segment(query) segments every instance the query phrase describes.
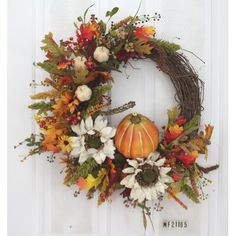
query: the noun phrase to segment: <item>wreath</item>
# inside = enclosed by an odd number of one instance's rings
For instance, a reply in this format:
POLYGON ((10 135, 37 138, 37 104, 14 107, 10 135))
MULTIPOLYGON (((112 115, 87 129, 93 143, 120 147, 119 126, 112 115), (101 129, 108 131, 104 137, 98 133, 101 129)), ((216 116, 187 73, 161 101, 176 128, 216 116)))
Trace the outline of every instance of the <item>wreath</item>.
POLYGON ((206 198, 202 188, 209 182, 204 175, 218 168, 218 165, 203 167, 196 162, 203 153, 207 160, 208 148, 214 127, 209 124, 205 126, 205 130, 199 132, 203 95, 203 83, 185 56, 181 53, 179 45, 160 39, 155 38, 155 27, 143 24, 151 20, 159 22, 160 16, 156 13, 152 16, 147 15, 139 16, 130 16, 117 23, 111 21, 112 16, 118 12, 117 6, 106 13, 107 23, 92 14, 87 22, 86 17, 90 6, 85 12, 83 17, 78 17, 75 24, 77 36, 62 40, 58 44, 53 38, 52 32, 44 36, 42 49, 45 53, 47 59, 36 64, 50 75, 39 84, 33 81, 32 86, 41 86, 50 87, 50 91, 42 91, 30 97, 40 101, 29 105, 30 109, 36 110, 35 119, 39 127, 39 132, 22 141, 31 148, 25 159, 36 154, 49 153, 47 161, 52 162, 55 158, 59 158, 64 167, 62 172, 65 173, 64 184, 68 186, 77 185, 79 189, 74 193, 75 197, 83 190, 87 191, 87 198, 92 198, 98 191, 98 205, 106 201, 110 202, 112 193, 118 190, 123 198, 125 206, 139 207, 142 211, 146 228, 146 216, 150 216, 151 208, 147 201, 155 201, 154 209, 158 211, 162 209, 161 202, 165 196, 169 196, 185 209, 188 209, 184 202, 180 200, 179 193, 183 193, 194 202, 198 203, 206 198), (120 67, 129 63, 131 59, 137 60, 150 58, 159 70, 168 75, 176 91, 175 96, 178 106, 168 110, 168 123, 163 127, 160 133, 153 121, 143 115, 134 112, 126 116, 120 123, 117 128, 110 126, 106 117, 125 111, 135 106, 135 102, 131 101, 119 107, 111 108, 111 99, 109 95, 113 84, 112 71, 120 71, 120 67))

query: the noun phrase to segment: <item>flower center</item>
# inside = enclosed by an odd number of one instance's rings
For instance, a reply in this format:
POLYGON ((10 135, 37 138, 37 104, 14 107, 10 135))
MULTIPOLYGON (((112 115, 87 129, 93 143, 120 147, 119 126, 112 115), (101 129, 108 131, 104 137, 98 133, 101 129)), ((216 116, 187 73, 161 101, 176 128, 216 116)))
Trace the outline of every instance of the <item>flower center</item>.
POLYGON ((157 183, 159 175, 159 170, 156 166, 152 166, 148 164, 144 164, 144 165, 140 167, 143 170, 137 174, 135 178, 141 186, 151 186, 157 183))
POLYGON ((143 173, 143 179, 146 183, 150 184, 156 181, 157 176, 155 171, 153 170, 145 170, 143 173))
POLYGON ((65 147, 66 146, 70 144, 69 143, 66 139, 64 142, 65 147))
POLYGON ((97 149, 101 149, 103 147, 103 143, 101 142, 99 133, 95 133, 94 135, 88 135, 90 134, 85 135, 85 143, 86 149, 92 148, 97 149))

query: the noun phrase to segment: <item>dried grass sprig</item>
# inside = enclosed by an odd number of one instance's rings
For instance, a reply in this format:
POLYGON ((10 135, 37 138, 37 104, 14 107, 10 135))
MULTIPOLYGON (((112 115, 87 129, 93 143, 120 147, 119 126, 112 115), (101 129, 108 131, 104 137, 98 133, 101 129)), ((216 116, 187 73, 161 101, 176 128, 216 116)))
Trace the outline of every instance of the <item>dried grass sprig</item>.
POLYGON ((189 208, 177 197, 176 196, 172 191, 168 190, 167 189, 167 193, 181 206, 185 209, 187 210, 189 208))
POLYGON ((198 196, 199 198, 199 193, 198 188, 196 182, 196 178, 195 180, 194 174, 191 173, 190 176, 190 180, 192 188, 197 198, 198 196))
POLYGON ((112 28, 114 30, 119 28, 125 25, 133 19, 133 17, 131 16, 129 16, 124 19, 113 25, 112 28))

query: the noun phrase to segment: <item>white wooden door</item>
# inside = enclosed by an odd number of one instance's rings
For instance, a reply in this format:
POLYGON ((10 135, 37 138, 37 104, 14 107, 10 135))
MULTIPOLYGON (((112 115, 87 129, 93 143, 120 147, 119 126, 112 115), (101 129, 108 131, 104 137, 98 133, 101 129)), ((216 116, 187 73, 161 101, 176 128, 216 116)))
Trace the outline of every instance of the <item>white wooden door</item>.
MULTIPOLYGON (((53 32, 57 40, 64 38, 74 33, 73 22, 89 5, 96 3, 92 10, 99 17, 103 17, 106 11, 117 5, 120 9, 114 20, 118 20, 135 13, 140 1, 108 0, 86 0, 8 0, 8 36, 9 40, 8 49, 9 53, 8 60, 8 107, 9 130, 8 183, 8 236, 65 236, 69 235, 86 236, 118 236, 144 235, 141 214, 139 210, 125 208, 119 195, 114 193, 112 205, 105 204, 97 208, 95 199, 88 201, 83 193, 78 198, 73 197, 74 190, 63 185, 63 176, 59 173, 62 167, 59 163, 49 164, 44 157, 37 157, 30 159, 22 164, 19 155, 28 151, 24 149, 13 150, 13 146, 31 133, 35 129, 31 112, 27 110, 27 105, 31 103, 28 96, 35 92, 28 86, 32 80, 40 81, 45 74, 41 71, 34 68, 32 62, 42 60, 42 55, 39 48, 42 37, 49 31, 53 32)), ((209 198, 200 205, 195 205, 183 197, 189 207, 188 211, 182 209, 173 201, 165 201, 163 212, 153 214, 154 232, 150 224, 146 232, 148 236, 154 235, 167 236, 225 236, 227 232, 227 181, 226 173, 227 167, 226 108, 225 96, 226 82, 226 69, 225 16, 226 5, 221 0, 143 0, 141 5, 140 14, 159 12, 162 17, 161 22, 153 23, 157 28, 157 37, 180 43, 182 47, 195 53, 207 63, 204 64, 190 53, 185 52, 205 83, 205 96, 202 123, 209 122, 215 126, 214 134, 210 148, 208 164, 220 163, 220 170, 209 175, 213 182, 208 188, 209 198), (163 220, 186 220, 188 225, 187 229, 167 229, 162 227, 163 220)), ((115 83, 112 93, 113 106, 119 105, 131 100, 135 100, 137 105, 134 110, 147 115, 157 123, 160 128, 166 121, 166 109, 175 105, 174 96, 174 90, 167 76, 156 70, 153 62, 133 62, 133 66, 140 69, 126 68, 124 74, 114 73, 115 83), (125 74, 131 75, 128 80, 125 74)), ((111 122, 116 126, 124 114, 111 117, 111 122)))

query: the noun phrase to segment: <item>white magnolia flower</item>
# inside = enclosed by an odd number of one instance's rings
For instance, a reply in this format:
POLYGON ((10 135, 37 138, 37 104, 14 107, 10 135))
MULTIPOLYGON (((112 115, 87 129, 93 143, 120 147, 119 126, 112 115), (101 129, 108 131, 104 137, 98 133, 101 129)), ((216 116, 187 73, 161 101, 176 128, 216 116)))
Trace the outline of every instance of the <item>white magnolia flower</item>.
POLYGON ((97 61, 101 63, 108 61, 110 52, 109 53, 109 49, 105 48, 107 47, 101 46, 99 47, 97 47, 94 52, 94 55, 93 55, 96 60, 97 61))
POLYGON ((78 86, 75 92, 76 96, 81 102, 90 100, 92 94, 92 90, 86 85, 80 85, 82 86, 78 86))
POLYGON ((84 139, 79 137, 70 137, 70 142, 72 149, 70 153, 71 156, 74 157, 78 157, 79 153, 83 150, 83 147, 84 139))
POLYGON ((79 162, 82 163, 90 158, 94 158, 98 164, 103 163, 107 157, 114 159, 115 147, 112 139, 116 133, 116 129, 112 127, 107 127, 107 120, 102 117, 103 116, 98 116, 94 122, 90 115, 85 121, 83 119, 79 125, 71 126, 72 130, 79 136, 74 138, 72 141, 72 148, 71 155, 79 158, 79 162))
POLYGON ((78 57, 74 58, 74 69, 77 71, 81 69, 81 68, 84 69, 86 68, 85 61, 86 63, 86 58, 85 57, 77 56, 78 57))
POLYGON ((171 177, 166 174, 172 169, 169 167, 164 167, 165 158, 159 158, 159 153, 154 152, 149 155, 147 159, 141 159, 133 160, 127 159, 127 163, 131 166, 123 170, 123 174, 124 173, 128 175, 122 180, 120 184, 126 187, 131 189, 130 198, 134 200, 138 200, 139 203, 141 203, 145 200, 157 200, 160 195, 164 194, 165 190, 169 187, 167 184, 173 181, 171 177))

